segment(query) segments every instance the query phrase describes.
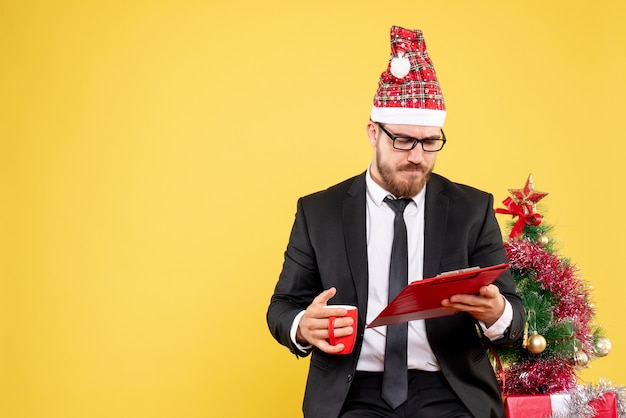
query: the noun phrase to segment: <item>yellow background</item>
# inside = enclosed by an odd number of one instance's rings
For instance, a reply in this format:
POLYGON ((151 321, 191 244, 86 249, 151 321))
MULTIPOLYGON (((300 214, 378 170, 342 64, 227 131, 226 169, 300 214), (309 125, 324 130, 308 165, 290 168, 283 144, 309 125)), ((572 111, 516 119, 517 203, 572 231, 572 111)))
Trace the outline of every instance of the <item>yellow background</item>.
POLYGON ((561 254, 572 259, 592 286, 598 317, 613 344, 613 352, 582 373, 583 381, 597 383, 603 376, 615 384, 626 384, 623 308, 626 222, 622 216, 625 148, 626 60, 625 5, 620 1, 328 1, 307 2, 236 0, 0 1, 0 417, 299 417, 308 360, 297 360, 271 338, 265 323, 266 307, 279 272, 298 196, 319 190, 366 169, 371 153, 364 130, 379 74, 387 64, 391 24, 423 29, 446 98, 448 143, 438 160, 437 171, 453 180, 468 183, 493 193, 498 204, 532 172, 536 189, 551 193, 541 203, 545 220, 554 225, 561 254))

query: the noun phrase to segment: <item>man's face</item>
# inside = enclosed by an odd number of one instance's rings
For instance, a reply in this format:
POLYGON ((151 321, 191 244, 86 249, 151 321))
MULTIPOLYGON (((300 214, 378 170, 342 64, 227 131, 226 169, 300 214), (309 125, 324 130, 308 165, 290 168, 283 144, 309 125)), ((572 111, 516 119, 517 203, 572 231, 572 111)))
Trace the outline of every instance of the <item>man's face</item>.
MULTIPOLYGON (((426 183, 433 169, 438 152, 424 152, 420 144, 417 144, 414 149, 407 151, 394 149, 392 141, 382 130, 378 124, 370 121, 367 126, 368 137, 370 143, 374 149, 374 157, 371 169, 372 178, 382 187, 397 197, 412 197, 419 193, 426 183)), ((410 137, 420 139, 439 136, 441 128, 428 126, 402 125, 384 124, 385 129, 394 136, 410 137)))

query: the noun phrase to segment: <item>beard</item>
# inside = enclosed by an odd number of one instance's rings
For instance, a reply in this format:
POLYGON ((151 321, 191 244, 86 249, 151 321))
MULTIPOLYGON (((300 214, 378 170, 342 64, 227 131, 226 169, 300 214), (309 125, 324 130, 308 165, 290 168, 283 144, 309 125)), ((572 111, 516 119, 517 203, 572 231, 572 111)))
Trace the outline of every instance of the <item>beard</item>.
POLYGON ((404 197, 410 198, 417 195, 421 191, 428 181, 434 167, 426 167, 422 164, 413 164, 409 163, 394 169, 394 168, 382 162, 379 153, 376 154, 376 166, 384 184, 384 188, 391 193, 397 198, 404 197), (398 173, 405 170, 419 171, 408 178, 400 178, 398 173))

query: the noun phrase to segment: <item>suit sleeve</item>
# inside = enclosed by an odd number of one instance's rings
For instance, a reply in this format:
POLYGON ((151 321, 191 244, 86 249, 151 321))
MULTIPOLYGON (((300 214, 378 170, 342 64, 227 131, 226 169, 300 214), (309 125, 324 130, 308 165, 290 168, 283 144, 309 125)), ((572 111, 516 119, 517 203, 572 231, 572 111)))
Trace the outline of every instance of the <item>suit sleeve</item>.
POLYGON ((321 283, 315 253, 310 241, 308 227, 302 199, 299 199, 295 219, 284 258, 283 266, 267 312, 267 321, 271 334, 281 344, 289 348, 291 352, 299 356, 304 356, 309 354, 298 349, 291 340, 290 335, 291 326, 298 313, 307 308, 316 296, 324 290, 321 283))

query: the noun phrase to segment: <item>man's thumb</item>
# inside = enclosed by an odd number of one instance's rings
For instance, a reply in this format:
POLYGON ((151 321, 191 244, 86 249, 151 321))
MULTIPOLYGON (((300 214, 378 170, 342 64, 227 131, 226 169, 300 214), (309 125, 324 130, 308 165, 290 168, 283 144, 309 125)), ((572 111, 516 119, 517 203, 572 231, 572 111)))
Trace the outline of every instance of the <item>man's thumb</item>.
POLYGON ((329 300, 333 297, 334 297, 336 293, 336 287, 332 287, 320 293, 314 300, 314 303, 319 304, 326 305, 328 301, 329 300))

